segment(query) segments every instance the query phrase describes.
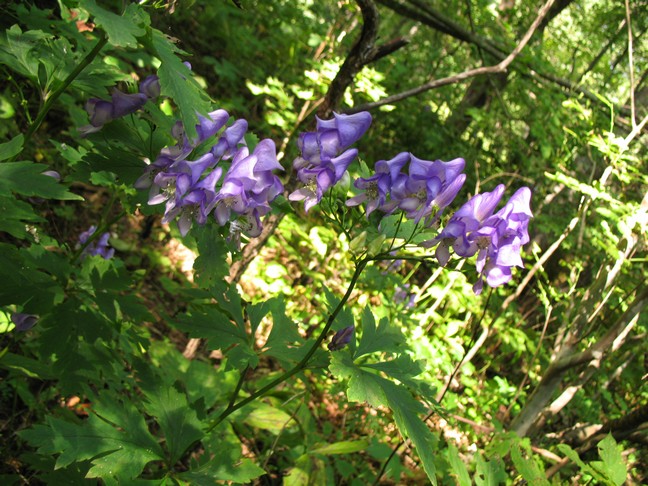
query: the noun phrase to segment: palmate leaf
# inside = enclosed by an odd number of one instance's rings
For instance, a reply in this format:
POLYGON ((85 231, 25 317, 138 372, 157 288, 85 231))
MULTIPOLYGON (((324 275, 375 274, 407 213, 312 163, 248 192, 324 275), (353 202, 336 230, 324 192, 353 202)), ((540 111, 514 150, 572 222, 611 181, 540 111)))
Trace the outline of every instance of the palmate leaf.
POLYGON ((229 422, 223 422, 208 436, 203 439, 202 444, 205 449, 205 453, 191 458, 190 470, 177 475, 178 479, 184 480, 191 484, 215 484, 219 481, 229 481, 246 484, 265 473, 263 469, 255 464, 249 459, 242 457, 242 446, 241 441, 229 422))
POLYGON ((46 425, 39 425, 18 433, 21 437, 38 449, 39 453, 46 455, 53 454, 60 454, 56 462, 56 469, 65 467, 75 462, 91 460, 93 466, 86 477, 101 477, 106 478, 115 477, 124 482, 137 477, 149 462, 163 459, 162 452, 154 437, 149 433, 142 415, 131 405, 112 401, 103 412, 112 411, 108 416, 120 422, 114 425, 100 418, 98 414, 93 412, 84 423, 74 423, 48 416, 46 425))
POLYGON ((201 306, 199 310, 193 311, 182 316, 173 323, 176 328, 189 334, 189 338, 205 338, 209 349, 220 349, 227 355, 229 364, 240 370, 244 370, 247 365, 254 367, 258 364, 258 357, 253 349, 249 338, 245 331, 243 323, 235 323, 220 309, 221 305, 214 304, 206 306, 201 306))
POLYGON ((68 200, 83 200, 82 197, 68 191, 65 185, 61 184, 55 179, 42 173, 49 169, 47 165, 26 161, 18 162, 7 162, 0 164, 0 195, 8 195, 12 193, 30 197, 37 197, 49 199, 68 200))
POLYGON ((137 38, 143 36, 146 32, 145 28, 150 24, 150 19, 145 11, 140 7, 134 3, 129 5, 122 15, 115 14, 97 5, 96 0, 80 0, 80 6, 91 14, 94 18, 94 22, 105 31, 111 44, 115 46, 137 48, 138 44, 137 38))
POLYGON ((425 407, 413 397, 404 386, 400 386, 354 363, 348 353, 340 352, 332 354, 329 370, 338 378, 349 378, 349 385, 347 391, 347 396, 350 401, 366 402, 375 407, 380 405, 387 406, 392 410, 395 422, 402 435, 410 438, 420 457, 425 471, 432 483, 436 485, 436 470, 433 453, 436 439, 419 416, 425 412, 425 407))
POLYGON ((190 140, 195 138, 197 133, 195 126, 198 122, 198 113, 206 116, 209 111, 209 105, 207 96, 196 80, 194 80, 188 67, 182 63, 176 54, 182 53, 165 34, 155 29, 151 29, 151 42, 154 50, 161 63, 158 73, 162 95, 170 97, 179 108, 180 114, 186 133, 190 140))
POLYGON ((34 213, 32 206, 25 202, 17 200, 13 197, 0 197, 0 212, 3 216, 0 220, 0 231, 8 233, 17 238, 26 238, 28 233, 26 229, 26 224, 31 223, 40 222, 44 219, 34 213))
POLYGON ((362 335, 357 349, 354 355, 354 358, 380 351, 385 352, 398 352, 402 351, 405 345, 405 338, 400 330, 396 327, 390 325, 389 321, 385 318, 381 319, 377 328, 376 326, 375 319, 369 307, 366 307, 362 316, 362 335))
POLYGON ((622 456, 621 451, 613 437, 610 434, 597 444, 599 455, 603 462, 596 461, 592 463, 592 466, 607 476, 611 482, 618 486, 622 485, 626 482, 627 468, 622 456))
POLYGON ((143 387, 147 402, 145 406, 147 412, 155 418, 165 436, 166 445, 170 458, 170 463, 175 464, 183 455, 189 446, 203 437, 203 432, 195 410, 190 407, 186 394, 171 386, 164 386, 162 381, 158 381, 162 385, 149 388, 143 387))
POLYGON ((224 239, 220 234, 216 225, 206 225, 193 228, 191 234, 195 237, 198 250, 199 256, 194 262, 195 280, 202 288, 209 289, 220 290, 224 291, 227 285, 224 281, 225 277, 229 275, 229 266, 224 255, 227 255, 227 246, 224 239))

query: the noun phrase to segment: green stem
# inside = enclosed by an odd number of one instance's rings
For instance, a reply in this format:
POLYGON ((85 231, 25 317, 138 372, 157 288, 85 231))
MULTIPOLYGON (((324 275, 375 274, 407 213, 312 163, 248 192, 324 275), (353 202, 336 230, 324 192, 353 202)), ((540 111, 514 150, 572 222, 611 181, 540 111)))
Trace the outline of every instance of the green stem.
POLYGON ((205 433, 209 433, 215 428, 227 417, 237 410, 267 393, 296 374, 305 369, 312 357, 321 345, 339 313, 349 299, 354 288, 361 274, 369 260, 365 259, 357 263, 355 270, 345 294, 334 310, 329 316, 325 325, 317 339, 305 355, 298 364, 248 397, 235 404, 230 404, 211 424, 207 429, 205 433))
POLYGON ((107 42, 107 38, 105 34, 101 33, 96 45, 81 61, 76 67, 54 91, 47 95, 44 103, 32 124, 29 127, 25 134, 23 147, 27 146, 29 140, 42 123, 45 117, 55 102, 60 96, 74 80, 94 59, 107 42))

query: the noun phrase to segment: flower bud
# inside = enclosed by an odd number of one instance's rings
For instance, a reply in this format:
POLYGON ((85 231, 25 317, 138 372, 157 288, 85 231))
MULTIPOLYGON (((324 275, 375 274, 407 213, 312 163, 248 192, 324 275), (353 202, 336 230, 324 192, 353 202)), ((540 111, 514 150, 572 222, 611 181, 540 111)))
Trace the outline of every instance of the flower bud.
POLYGON ((386 236, 380 233, 377 237, 370 242, 369 243, 367 247, 368 249, 368 254, 372 256, 377 254, 381 252, 380 251, 385 240, 386 240, 386 236))
POLYGON ((353 336, 354 332, 354 325, 351 325, 340 330, 336 332, 328 346, 329 351, 336 351, 344 348, 348 344, 349 344, 353 336))
POLYGON ((366 243, 367 235, 367 231, 364 231, 350 241, 349 247, 352 252, 357 253, 363 251, 366 243))

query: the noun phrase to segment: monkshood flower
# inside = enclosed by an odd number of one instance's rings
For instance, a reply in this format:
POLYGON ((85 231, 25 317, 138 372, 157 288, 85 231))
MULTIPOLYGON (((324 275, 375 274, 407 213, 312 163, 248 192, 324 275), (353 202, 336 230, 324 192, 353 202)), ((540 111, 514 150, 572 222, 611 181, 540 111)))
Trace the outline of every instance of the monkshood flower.
MULTIPOLYGON (((98 255, 105 259, 109 259, 114 256, 115 250, 109 246, 110 233, 105 232, 96 240, 87 245, 83 251, 83 255, 98 255)), ((84 245, 95 232, 97 228, 93 225, 79 236, 79 241, 80 245, 84 245)))
POLYGON ((361 112, 351 115, 346 115, 334 113, 334 118, 330 120, 317 119, 316 131, 301 133, 298 142, 300 154, 293 162, 293 167, 298 171, 297 176, 304 186, 289 195, 289 201, 304 201, 304 206, 306 211, 321 201, 323 194, 340 180, 353 160, 357 155, 357 150, 347 148, 361 138, 370 126, 372 120, 369 112, 361 112))
POLYGON ((403 168, 411 158, 409 152, 403 152, 388 160, 379 160, 375 165, 375 175, 368 178, 359 178, 354 181, 354 186, 364 192, 346 201, 346 205, 352 207, 366 202, 366 213, 367 217, 375 210, 385 206, 393 182, 397 179, 403 168))
POLYGON ((156 99, 160 96, 161 90, 159 79, 158 75, 149 75, 140 83, 139 88, 139 92, 147 96, 148 99, 156 99))
POLYGON ((454 213, 441 232, 436 238, 422 242, 420 246, 428 248, 438 245, 436 249, 436 256, 440 266, 445 266, 450 259, 450 247, 458 255, 462 257, 469 257, 475 254, 478 250, 476 242, 468 238, 470 234, 478 229, 484 221, 492 215, 504 192, 505 186, 501 183, 493 191, 475 195, 454 213))
MULTIPOLYGON (((148 205, 154 205, 166 202, 165 219, 167 222, 179 213, 173 211, 178 206, 182 206, 185 196, 194 189, 203 175, 216 165, 216 161, 211 153, 207 153, 195 161, 180 160, 172 163, 166 172, 159 172, 155 175, 150 191, 148 205)), ((220 175, 221 168, 218 170, 218 176, 214 182, 214 186, 220 175)))
POLYGON ((391 201, 385 209, 390 212, 397 207, 405 212, 407 217, 413 220, 417 223, 425 217, 425 226, 430 226, 438 220, 444 210, 454 199, 464 183, 466 176, 462 172, 465 165, 464 159, 458 158, 448 162, 421 160, 410 153, 409 175, 399 174, 392 183, 390 195, 391 201))
POLYGON ((111 91, 111 101, 102 100, 97 98, 90 98, 86 103, 85 108, 90 120, 90 125, 83 126, 78 129, 82 136, 92 133, 98 132, 105 124, 113 120, 135 112, 144 106, 148 99, 157 99, 160 95, 161 90, 158 75, 149 75, 139 84, 139 92, 131 94, 124 93, 116 88, 111 91))
POLYGON ((531 192, 528 187, 522 187, 512 196, 505 206, 492 216, 485 220, 479 229, 474 232, 473 238, 476 242, 479 249, 476 264, 476 268, 479 273, 479 279, 472 288, 477 295, 482 291, 484 278, 490 287, 496 287, 508 283, 512 276, 512 266, 524 267, 520 254, 522 246, 529 242, 528 224, 531 217, 530 202, 531 192))
POLYGON ((340 330, 336 332, 328 346, 329 351, 335 351, 340 350, 347 346, 350 342, 353 336, 355 327, 351 325, 340 330))
POLYGON ((24 313, 11 313, 11 321, 15 324, 15 328, 17 331, 24 332, 30 329, 35 325, 39 318, 37 315, 28 314, 24 313))
POLYGON ((221 226, 226 224, 229 220, 237 218, 232 214, 241 215, 248 215, 252 210, 256 210, 254 220, 270 211, 269 203, 277 197, 283 190, 283 186, 277 176, 272 173, 273 170, 284 170, 277 160, 275 143, 271 140, 266 139, 259 142, 251 155, 246 147, 241 148, 234 157, 220 189, 214 201, 214 212, 216 219, 221 226))
POLYGON ((493 192, 478 194, 465 204, 451 217, 443 231, 434 239, 420 244, 425 247, 431 247, 437 244, 436 255, 439 262, 443 267, 449 261, 451 247, 460 257, 469 257, 477 254, 476 268, 479 273, 478 281, 474 284, 473 289, 476 294, 482 293, 484 278, 490 287, 497 287, 506 283, 511 279, 513 266, 523 267, 523 263, 520 255, 521 247, 529 241, 528 224, 531 217, 530 202, 531 192, 528 187, 522 187, 514 194, 502 209, 493 213, 503 194, 504 186, 499 184, 493 192))

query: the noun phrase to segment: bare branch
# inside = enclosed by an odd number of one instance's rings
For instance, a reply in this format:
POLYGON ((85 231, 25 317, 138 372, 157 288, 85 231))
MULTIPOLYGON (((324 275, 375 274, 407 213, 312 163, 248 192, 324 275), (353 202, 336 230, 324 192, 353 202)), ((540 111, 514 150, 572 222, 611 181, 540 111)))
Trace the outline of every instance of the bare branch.
POLYGON ((548 0, 540 10, 536 18, 518 44, 509 55, 496 65, 472 69, 456 75, 432 81, 395 95, 389 96, 381 100, 363 105, 346 111, 348 113, 354 113, 360 111, 369 110, 381 106, 394 103, 415 95, 446 85, 456 83, 479 75, 501 73, 506 71, 509 66, 527 44, 534 33, 551 7, 555 0, 548 0))
MULTIPOLYGON (((411 0, 419 10, 404 4, 397 0, 377 0, 377 2, 404 16, 412 19, 449 35, 457 39, 474 44, 501 61, 506 58, 506 50, 490 40, 468 31, 455 22, 425 4, 411 0)), ((394 103, 419 94, 425 91, 460 82, 475 76, 492 73, 488 71, 470 70, 458 75, 440 79, 372 103, 365 104, 345 111, 347 113, 354 113, 360 111, 373 109, 388 104, 394 103)), ((548 81, 561 87, 582 95, 589 100, 600 105, 610 106, 592 92, 571 81, 537 69, 527 61, 518 60, 515 65, 520 74, 531 78, 536 81, 544 84, 548 81)), ((616 112, 627 116, 631 111, 621 106, 615 106, 616 112)), ((551 14, 550 9, 545 18, 549 18, 551 14)))
POLYGON ((374 43, 377 37, 379 20, 378 10, 372 0, 356 0, 361 10, 363 18, 362 32, 352 48, 333 81, 331 83, 323 104, 319 107, 318 114, 323 118, 329 118, 334 110, 338 107, 346 89, 353 81, 354 77, 362 68, 366 64, 375 57, 375 50, 374 43))

